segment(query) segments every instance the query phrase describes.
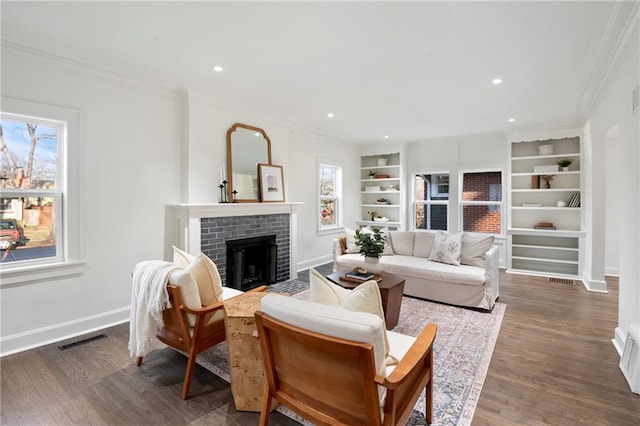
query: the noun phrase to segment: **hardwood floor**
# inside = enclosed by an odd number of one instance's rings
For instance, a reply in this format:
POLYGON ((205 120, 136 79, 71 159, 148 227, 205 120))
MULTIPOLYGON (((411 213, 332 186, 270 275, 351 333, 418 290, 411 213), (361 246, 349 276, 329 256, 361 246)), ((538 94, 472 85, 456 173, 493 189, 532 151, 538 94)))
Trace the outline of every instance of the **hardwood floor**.
MULTIPOLYGON (((617 280, 609 279, 610 294, 589 293, 582 286, 548 282, 542 278, 501 273, 500 302, 507 305, 503 323, 473 421, 473 425, 636 425, 640 424, 640 396, 631 393, 617 365, 619 358, 610 341, 617 322, 617 280)), ((1 425, 69 424, 82 425, 122 424, 131 425, 163 424, 256 425, 260 416, 256 413, 237 412, 234 407, 229 384, 201 367, 196 368, 190 399, 183 401, 180 396, 186 358, 169 348, 157 350, 146 356, 142 367, 136 367, 127 350, 128 323, 101 331, 108 337, 62 350, 58 348, 63 342, 1 358, 1 425)), ((297 423, 277 413, 272 413, 271 425, 293 425, 297 423)), ((331 272, 330 265, 323 265, 319 270, 324 273, 331 272)), ((299 278, 307 281, 306 273, 299 278)))

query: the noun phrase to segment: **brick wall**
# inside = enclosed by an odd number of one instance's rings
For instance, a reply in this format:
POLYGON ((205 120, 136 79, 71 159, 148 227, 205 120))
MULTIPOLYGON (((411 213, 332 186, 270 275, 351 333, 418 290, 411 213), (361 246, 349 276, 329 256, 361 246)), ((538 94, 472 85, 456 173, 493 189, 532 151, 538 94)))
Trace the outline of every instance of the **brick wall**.
POLYGON ((226 241, 230 240, 276 234, 276 243, 278 247, 276 278, 277 282, 289 280, 290 271, 289 259, 290 245, 290 219, 289 214, 274 214, 272 215, 262 215, 208 218, 201 219, 201 250, 206 255, 216 264, 223 283, 226 284, 226 241))
MULTIPOLYGON (((463 200, 468 201, 498 201, 502 199, 501 188, 501 172, 483 172, 481 173, 465 173, 463 184, 463 200), (493 188, 494 193, 490 192, 493 188)), ((476 232, 501 233, 501 212, 499 207, 495 206, 463 206, 463 229, 466 231, 476 232)))

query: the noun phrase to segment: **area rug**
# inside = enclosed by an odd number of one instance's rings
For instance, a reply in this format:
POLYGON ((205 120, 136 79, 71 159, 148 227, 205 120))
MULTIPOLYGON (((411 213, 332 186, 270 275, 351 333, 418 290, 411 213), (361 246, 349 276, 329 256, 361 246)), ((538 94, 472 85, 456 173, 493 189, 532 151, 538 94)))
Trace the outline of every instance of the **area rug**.
MULTIPOLYGON (((452 425, 465 426, 471 424, 503 318, 506 306, 497 302, 491 313, 455 307, 404 296, 402 303, 399 323, 392 331, 413 336, 417 336, 427 323, 435 323, 438 327, 434 348, 434 376, 433 425, 452 425)), ((223 379, 229 381, 226 346, 222 343, 200 354, 197 359, 198 363, 223 379)), ((424 392, 407 424, 412 425, 425 425, 424 392)), ((284 407, 280 406, 276 410, 303 424, 309 424, 284 407)), ((308 296, 308 291, 302 291, 293 296, 305 300, 308 296)))

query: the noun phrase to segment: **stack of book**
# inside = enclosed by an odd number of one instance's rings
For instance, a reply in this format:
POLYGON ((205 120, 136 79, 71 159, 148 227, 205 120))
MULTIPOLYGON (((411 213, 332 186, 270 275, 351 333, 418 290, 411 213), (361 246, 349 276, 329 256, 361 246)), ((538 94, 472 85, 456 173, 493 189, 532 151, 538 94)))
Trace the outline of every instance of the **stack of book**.
POLYGON ((556 228, 553 224, 552 222, 538 222, 534 227, 534 229, 551 230, 556 230, 556 228))
POLYGON ((364 273, 358 272, 356 270, 345 273, 345 277, 348 278, 363 281, 363 282, 369 280, 373 279, 375 276, 375 274, 368 272, 364 273))
POLYGON ((574 193, 571 197, 569 203, 568 202, 568 207, 580 207, 580 193, 574 193))

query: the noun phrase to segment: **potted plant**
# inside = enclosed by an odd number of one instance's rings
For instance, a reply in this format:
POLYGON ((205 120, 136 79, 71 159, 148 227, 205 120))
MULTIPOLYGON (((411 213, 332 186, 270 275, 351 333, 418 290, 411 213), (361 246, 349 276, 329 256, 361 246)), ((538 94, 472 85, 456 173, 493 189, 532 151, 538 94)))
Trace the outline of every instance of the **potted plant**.
POLYGON ((373 228, 373 232, 361 232, 360 230, 356 230, 355 235, 356 245, 360 248, 360 252, 365 258, 365 268, 372 273, 376 273, 380 272, 379 258, 384 251, 385 243, 385 238, 382 234, 379 228, 373 228))
POLYGON ((375 176, 377 172, 373 170, 369 170, 368 173, 367 171, 369 179, 371 179, 375 178, 375 176))
POLYGON ((557 162, 557 163, 562 169, 562 171, 568 171, 569 164, 570 165, 571 165, 573 161, 572 159, 562 159, 557 162))

